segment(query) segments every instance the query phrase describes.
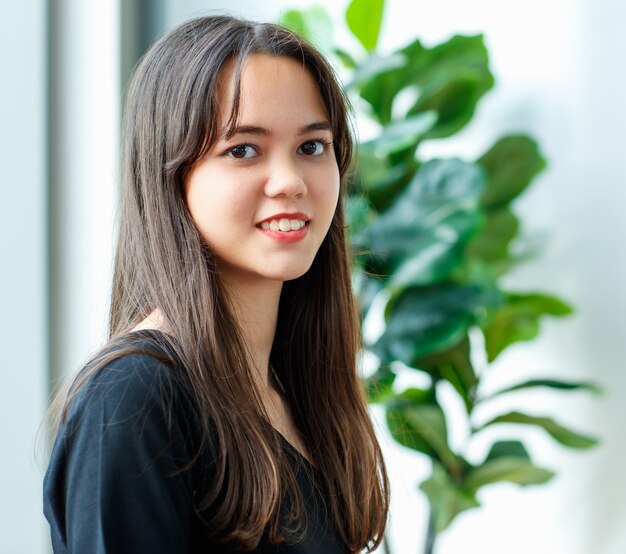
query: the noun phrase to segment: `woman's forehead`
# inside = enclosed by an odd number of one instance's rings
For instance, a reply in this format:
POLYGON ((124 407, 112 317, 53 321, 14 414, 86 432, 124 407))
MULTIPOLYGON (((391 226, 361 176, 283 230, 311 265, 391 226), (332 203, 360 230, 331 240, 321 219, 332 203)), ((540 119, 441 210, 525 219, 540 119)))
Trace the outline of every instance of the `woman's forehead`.
POLYGON ((221 69, 217 89, 218 125, 220 129, 241 124, 261 124, 275 126, 287 121, 304 125, 324 121, 328 123, 328 112, 318 86, 310 71, 302 62, 286 56, 273 56, 266 54, 251 54, 240 61, 228 60, 221 69))

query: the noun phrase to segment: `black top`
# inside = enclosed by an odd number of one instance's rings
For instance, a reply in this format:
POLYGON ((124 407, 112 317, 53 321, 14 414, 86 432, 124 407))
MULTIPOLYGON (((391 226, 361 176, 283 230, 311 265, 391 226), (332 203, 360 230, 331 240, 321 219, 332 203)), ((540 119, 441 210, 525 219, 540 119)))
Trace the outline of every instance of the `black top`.
MULTIPOLYGON (((44 481, 44 513, 50 524, 54 554, 75 553, 140 554, 231 553, 236 551, 209 541, 205 535, 207 528, 193 506, 194 491, 202 487, 200 481, 210 474, 212 457, 209 447, 192 470, 180 471, 196 452, 193 442, 193 404, 174 367, 147 354, 124 354, 101 368, 81 389, 71 404, 66 423, 59 430, 44 481)), ((265 535, 253 553, 325 554, 346 553, 346 548, 325 515, 323 499, 314 481, 318 470, 279 434, 306 504, 307 523, 305 536, 295 544, 271 545, 265 535)), ((140 332, 135 345, 140 349, 157 349, 149 333, 140 332)), ((286 500, 281 506, 281 516, 287 511, 286 500)))

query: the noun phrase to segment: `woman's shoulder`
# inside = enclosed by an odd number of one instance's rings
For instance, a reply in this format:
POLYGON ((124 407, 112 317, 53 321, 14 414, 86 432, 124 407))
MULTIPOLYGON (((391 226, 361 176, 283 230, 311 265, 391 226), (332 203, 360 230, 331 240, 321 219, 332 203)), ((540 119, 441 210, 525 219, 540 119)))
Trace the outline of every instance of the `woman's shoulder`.
POLYGON ((96 418, 107 425, 126 422, 136 418, 149 418, 172 422, 176 415, 186 417, 188 411, 193 409, 192 395, 185 383, 183 368, 168 340, 161 332, 144 330, 130 333, 111 342, 93 357, 79 372, 73 382, 67 399, 65 419, 68 430, 86 418, 96 418))
POLYGON ((68 398, 66 419, 59 428, 44 480, 44 511, 50 523, 55 551, 98 552, 105 540, 112 552, 140 552, 155 551, 155 543, 166 552, 176 552, 180 544, 185 551, 194 491, 197 487, 196 471, 189 471, 198 451, 198 419, 188 412, 192 407, 175 357, 162 337, 143 332, 131 334, 111 343, 95 356, 78 375, 68 398))
POLYGON ((190 388, 185 383, 184 372, 173 351, 164 337, 154 332, 141 331, 122 337, 103 348, 78 374, 65 401, 65 413, 58 428, 50 462, 51 466, 66 467, 73 466, 72 460, 89 458, 99 467, 108 466, 114 474, 123 465, 130 469, 142 467, 145 461, 174 470, 187 467, 199 452, 202 444, 206 450, 211 445, 204 440, 204 427, 190 388))

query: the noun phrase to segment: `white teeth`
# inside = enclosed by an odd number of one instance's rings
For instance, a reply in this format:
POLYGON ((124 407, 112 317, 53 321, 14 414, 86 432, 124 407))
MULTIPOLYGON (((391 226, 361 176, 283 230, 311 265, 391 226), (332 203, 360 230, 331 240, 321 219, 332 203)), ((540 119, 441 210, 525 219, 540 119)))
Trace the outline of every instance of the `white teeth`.
POLYGON ((261 223, 261 228, 266 229, 270 229, 274 231, 280 231, 285 232, 298 230, 305 226, 305 221, 301 220, 292 220, 285 218, 279 220, 273 219, 270 221, 265 221, 261 223))

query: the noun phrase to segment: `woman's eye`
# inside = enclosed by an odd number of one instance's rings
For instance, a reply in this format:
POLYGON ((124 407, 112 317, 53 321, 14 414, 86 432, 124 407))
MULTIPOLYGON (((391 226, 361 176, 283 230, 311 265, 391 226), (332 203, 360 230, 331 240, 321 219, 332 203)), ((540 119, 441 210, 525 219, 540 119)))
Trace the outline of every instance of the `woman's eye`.
POLYGON ((323 154, 328 144, 324 141, 318 140, 314 140, 306 142, 300 146, 299 151, 308 156, 318 156, 323 154))
POLYGON ((257 154, 253 146, 245 144, 241 144, 229 149, 226 154, 230 157, 238 159, 248 159, 253 157, 257 154))

